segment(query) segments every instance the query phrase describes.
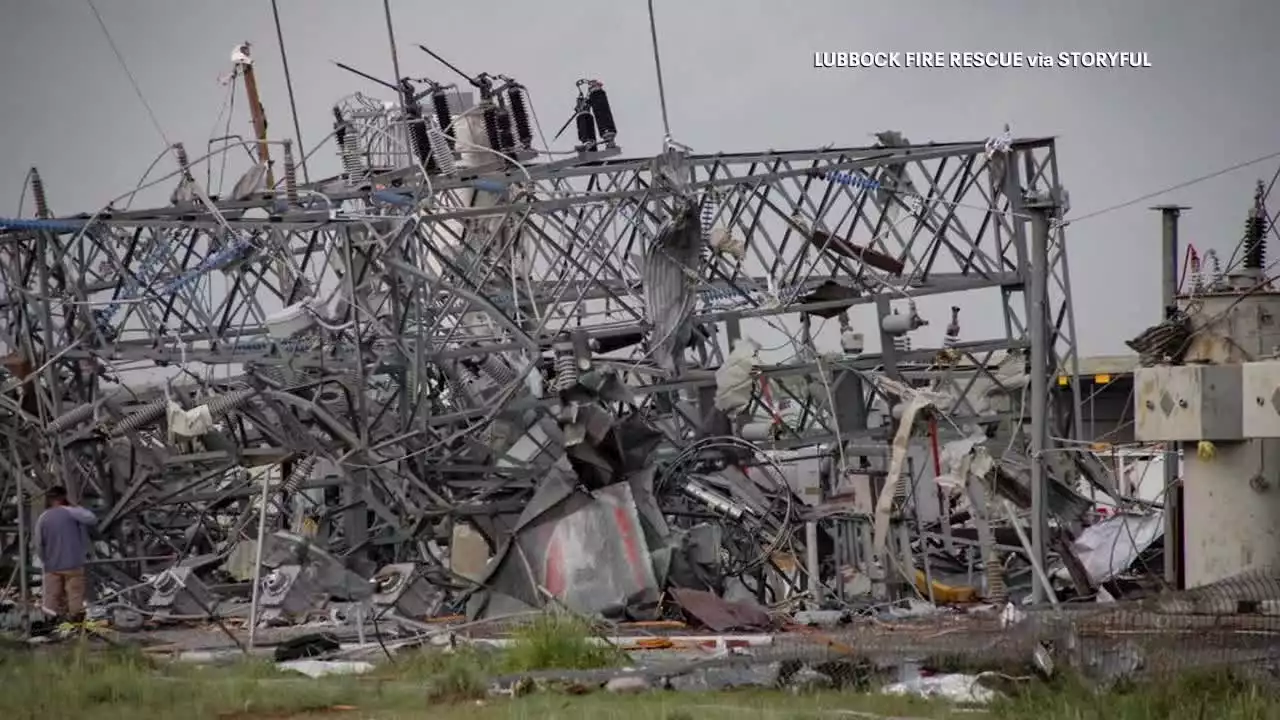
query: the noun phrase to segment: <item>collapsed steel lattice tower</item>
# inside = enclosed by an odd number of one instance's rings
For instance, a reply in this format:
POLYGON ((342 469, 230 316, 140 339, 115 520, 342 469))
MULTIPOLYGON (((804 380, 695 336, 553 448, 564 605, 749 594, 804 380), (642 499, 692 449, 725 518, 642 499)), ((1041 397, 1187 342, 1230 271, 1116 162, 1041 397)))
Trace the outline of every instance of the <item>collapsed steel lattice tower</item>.
MULTIPOLYGON (((150 184, 177 185, 171 205, 147 210, 114 208, 76 217, 0 220, 4 310, 10 344, 0 412, 11 451, 0 454, 7 494, 63 483, 100 512, 99 534, 111 554, 124 558, 217 555, 254 526, 259 467, 275 467, 276 523, 321 525, 333 553, 380 562, 417 561, 432 565, 447 523, 467 519, 499 548, 534 492, 570 453, 586 491, 607 483, 586 478, 604 462, 585 451, 609 429, 583 408, 595 405, 644 425, 659 457, 673 458, 698 438, 745 434, 761 451, 817 448, 824 457, 885 441, 890 420, 870 422, 882 392, 865 375, 951 387, 957 424, 987 417, 997 362, 1028 350, 1033 262, 1024 196, 1059 184, 1051 139, 913 145, 887 140, 875 147, 621 159, 611 137, 558 161, 540 162, 519 147, 529 139, 485 137, 484 117, 446 149, 437 123, 426 136, 406 132, 403 111, 369 102, 337 114, 344 173, 303 186, 287 145, 280 182, 267 188, 261 166, 226 198, 211 197, 183 152, 175 173, 150 184), (1004 334, 910 346, 916 298, 982 291, 1000 300, 1004 334), (732 346, 776 332, 787 349, 760 356, 748 402, 716 403, 732 346), (845 343, 827 348, 812 322, 839 318, 845 343), (880 352, 864 352, 850 314, 874 308, 866 334, 880 352)), ((1054 224, 1049 241, 1050 311, 1044 322, 1048 365, 1024 373, 1073 376, 1076 359, 1063 228, 1054 224)), ((1071 437, 1077 417, 1051 382, 1043 394, 1058 437, 1071 437)), ((1025 391, 998 434, 1024 422, 1025 391)), ((789 532, 796 516, 775 521, 771 532, 789 532)), ((141 562, 111 570, 137 576, 141 562)))

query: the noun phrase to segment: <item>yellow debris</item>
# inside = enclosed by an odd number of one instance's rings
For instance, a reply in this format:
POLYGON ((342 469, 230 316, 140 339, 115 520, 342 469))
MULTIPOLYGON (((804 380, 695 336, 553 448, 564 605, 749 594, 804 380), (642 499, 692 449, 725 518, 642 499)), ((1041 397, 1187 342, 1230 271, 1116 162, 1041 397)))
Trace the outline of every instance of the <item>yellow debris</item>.
MULTIPOLYGON (((941 583, 935 580, 932 584, 932 596, 935 602, 943 604, 961 604, 977 602, 979 598, 977 589, 972 587, 952 586, 941 583)), ((915 577, 916 587, 922 595, 929 597, 929 585, 925 573, 921 570, 916 570, 915 577)))

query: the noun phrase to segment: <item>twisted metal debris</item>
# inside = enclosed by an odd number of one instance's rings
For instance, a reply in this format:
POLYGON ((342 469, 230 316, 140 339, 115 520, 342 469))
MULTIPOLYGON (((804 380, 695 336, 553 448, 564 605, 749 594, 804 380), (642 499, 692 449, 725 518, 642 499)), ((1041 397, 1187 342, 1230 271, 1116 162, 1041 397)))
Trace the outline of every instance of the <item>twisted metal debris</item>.
MULTIPOLYGON (((1023 406, 1038 392, 1048 408, 1079 400, 1027 381, 1075 367, 1063 229, 1055 225, 1044 263, 1050 301, 1042 318, 1024 290, 1035 287, 1024 193, 1059 186, 1054 142, 1044 139, 911 145, 897 135, 873 147, 704 155, 672 150, 657 158, 623 159, 599 83, 586 83, 578 107, 578 150, 547 157, 524 127, 510 128, 516 105, 433 85, 436 115, 358 95, 334 108, 340 175, 301 185, 292 144, 267 139, 253 147, 284 146, 279 182, 257 161, 225 196, 198 178, 221 153, 193 160, 177 145, 172 172, 144 186, 173 190, 168 206, 134 210, 136 190, 98 212, 55 218, 40 185, 37 218, 0 220, 6 356, 0 419, 10 449, 0 456, 5 563, 21 566, 20 511, 45 488, 61 483, 99 514, 97 574, 105 585, 127 586, 176 565, 193 570, 179 578, 247 579, 235 559, 260 538, 297 539, 362 578, 394 563, 451 599, 471 590, 473 615, 544 604, 552 598, 583 610, 652 616, 667 584, 714 586, 813 550, 782 594, 842 592, 842 569, 879 562, 853 547, 869 526, 862 510, 819 508, 796 478, 810 460, 819 495, 830 496, 854 476, 884 474, 898 405, 921 387, 940 396, 933 438, 979 427, 1014 459, 1025 443, 1023 406), (956 309, 944 342, 908 339, 922 325, 917 298, 984 291, 1000 300, 1006 333, 961 340, 956 309), (459 526, 479 533, 493 561, 468 574, 459 569, 459 526), (1040 328, 1049 363, 1028 369, 1029 328, 1040 328), (770 353, 732 353, 773 333, 784 341, 770 353), (840 324, 837 344, 820 332, 827 318, 840 324), (863 337, 857 316, 875 309, 863 337)), ((1071 407, 1044 416, 1064 419, 1053 438, 1072 438, 1071 407)), ((258 563, 283 569, 291 563, 258 546, 258 563)), ((910 448, 927 449, 930 437, 916 432, 910 448)))

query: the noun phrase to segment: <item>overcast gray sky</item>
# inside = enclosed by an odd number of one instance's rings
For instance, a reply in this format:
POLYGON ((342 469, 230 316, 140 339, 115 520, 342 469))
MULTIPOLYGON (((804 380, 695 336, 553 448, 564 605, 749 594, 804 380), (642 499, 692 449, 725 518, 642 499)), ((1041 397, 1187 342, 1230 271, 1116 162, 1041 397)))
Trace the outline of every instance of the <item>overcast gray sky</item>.
MULTIPOLYGON (((1274 0, 1077 0, 1066 2, 1003 0, 865 2, 849 0, 656 0, 673 133, 700 152, 870 144, 872 132, 893 127, 917 142, 982 139, 1010 122, 1016 136, 1055 135, 1075 214, 1084 214, 1280 148, 1280 84, 1274 80, 1280 67, 1280 4, 1274 0), (1035 69, 814 69, 814 51, 1146 50, 1154 67, 1141 70, 1035 69)), ((163 145, 84 0, 1 0, 0 31, 0 213, 13 214, 26 167, 39 165, 57 213, 92 211, 131 187, 163 145)), ((662 135, 644 1, 634 0, 450 3, 392 1, 404 74, 452 77, 410 44, 422 41, 469 70, 511 74, 527 84, 544 125, 558 126, 569 111, 576 77, 601 77, 609 87, 628 155, 658 151, 662 135)), ((274 136, 293 135, 269 1, 265 0, 95 0, 167 134, 200 154, 227 93, 217 80, 229 70, 229 53, 237 42, 252 40, 274 136)), ((1084 353, 1124 352, 1123 342, 1159 316, 1159 221, 1147 208, 1154 200, 1082 222, 1068 231, 1080 350, 1084 353)), ((354 90, 376 90, 329 64, 334 58, 390 78, 392 74, 381 4, 372 0, 279 0, 304 135, 312 143, 329 134, 333 100, 354 90)), ((1226 253, 1238 240, 1254 181, 1271 178, 1280 161, 1271 161, 1159 198, 1194 206, 1184 218, 1184 239, 1226 253)), ((248 119, 239 112, 233 132, 249 135, 248 119)), ((334 153, 322 150, 321 157, 336 171, 334 153)))

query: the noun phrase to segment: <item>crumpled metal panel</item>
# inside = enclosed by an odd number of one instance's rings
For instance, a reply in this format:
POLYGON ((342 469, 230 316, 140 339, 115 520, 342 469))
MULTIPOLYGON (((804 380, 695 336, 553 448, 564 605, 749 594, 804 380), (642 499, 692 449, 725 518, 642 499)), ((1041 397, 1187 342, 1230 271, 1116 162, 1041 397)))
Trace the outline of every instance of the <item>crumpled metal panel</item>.
POLYGON ((649 345, 655 362, 665 370, 674 370, 676 359, 690 340, 691 319, 696 300, 695 280, 701 262, 702 232, 697 205, 687 199, 678 200, 671 217, 658 232, 645 254, 642 278, 648 318, 652 326, 649 338, 649 345))
POLYGON ((481 583, 487 590, 472 596, 467 613, 473 618, 495 617, 545 605, 549 598, 578 613, 638 619, 655 617, 661 592, 630 483, 617 483, 589 494, 575 487, 567 472, 543 484, 526 510, 511 541, 502 550, 481 583))
POLYGON ((713 632, 768 630, 773 625, 769 612, 754 602, 732 601, 723 599, 709 592, 683 588, 672 589, 672 597, 681 607, 687 616, 701 623, 713 632))

